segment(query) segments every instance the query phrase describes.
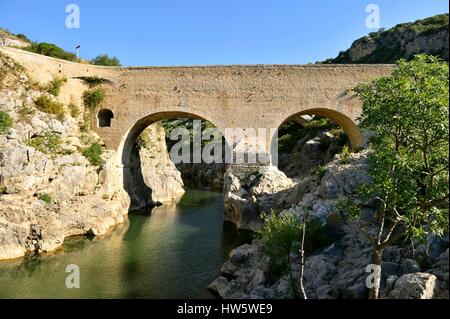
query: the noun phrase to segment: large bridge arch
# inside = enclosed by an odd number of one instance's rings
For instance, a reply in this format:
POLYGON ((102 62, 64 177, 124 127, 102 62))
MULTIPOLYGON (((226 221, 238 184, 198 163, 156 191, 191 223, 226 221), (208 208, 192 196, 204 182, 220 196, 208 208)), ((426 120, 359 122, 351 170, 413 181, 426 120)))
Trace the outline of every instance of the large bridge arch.
POLYGON ((165 110, 167 111, 156 112, 145 115, 135 121, 127 130, 124 134, 117 149, 117 154, 122 165, 127 166, 130 159, 129 157, 134 144, 138 136, 149 126, 157 122, 165 119, 184 118, 196 119, 210 122, 214 126, 223 134, 224 128, 215 123, 221 123, 200 111, 193 111, 165 110))
MULTIPOLYGON (((341 129, 345 132, 349 139, 352 148, 356 149, 362 147, 364 142, 363 136, 361 131, 357 124, 357 119, 353 119, 347 114, 332 109, 324 108, 313 108, 299 111, 289 115, 279 122, 275 124, 277 128, 289 121, 294 120, 299 117, 306 115, 311 116, 319 116, 327 118, 339 125, 341 129)), ((277 131, 272 138, 272 145, 277 136, 277 131)), ((271 146, 272 149, 275 146, 271 146)))

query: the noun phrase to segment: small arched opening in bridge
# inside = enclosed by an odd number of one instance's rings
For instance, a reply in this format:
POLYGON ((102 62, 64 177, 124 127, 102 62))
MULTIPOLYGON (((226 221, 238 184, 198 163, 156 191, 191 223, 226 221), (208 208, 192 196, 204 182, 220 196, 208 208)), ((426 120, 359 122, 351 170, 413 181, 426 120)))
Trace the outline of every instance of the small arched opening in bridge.
POLYGON ((135 123, 129 130, 122 141, 118 149, 123 167, 123 185, 131 200, 129 211, 146 211, 161 202, 169 202, 184 193, 183 188, 194 189, 204 188, 218 190, 222 188, 224 170, 223 157, 221 162, 205 163, 202 155, 200 160, 191 153, 187 158, 180 153, 188 151, 192 152, 194 146, 192 141, 193 131, 198 132, 199 126, 202 134, 201 149, 203 155, 205 144, 213 141, 221 145, 221 156, 225 156, 226 152, 231 152, 219 129, 215 129, 213 122, 195 114, 183 112, 161 112, 146 116, 135 123), (186 140, 177 134, 180 132, 188 133, 189 139, 186 146, 186 140), (220 135, 217 139, 208 133, 212 131, 220 135), (180 161, 175 163, 173 161, 173 155, 180 161), (175 153, 174 149, 180 151, 175 153), (178 191, 181 186, 181 192, 178 191))
POLYGON ((111 123, 113 118, 114 118, 114 114, 111 110, 107 109, 101 109, 97 114, 97 123, 98 127, 102 128, 105 127, 111 127, 111 123))
POLYGON ((344 147, 351 149, 359 149, 363 144, 363 138, 359 128, 352 119, 341 113, 334 110, 320 108, 302 111, 288 116, 285 120, 281 122, 275 135, 272 141, 271 150, 272 154, 276 154, 278 167, 281 170, 289 177, 301 178, 313 174, 321 175, 323 170, 323 166, 332 160, 336 154, 345 151, 344 147))

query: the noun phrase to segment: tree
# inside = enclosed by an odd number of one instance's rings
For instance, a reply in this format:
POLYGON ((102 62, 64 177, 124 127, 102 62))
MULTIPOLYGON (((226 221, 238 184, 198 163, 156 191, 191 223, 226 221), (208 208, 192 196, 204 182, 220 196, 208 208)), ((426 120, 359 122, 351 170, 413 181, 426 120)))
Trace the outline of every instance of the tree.
POLYGON ((120 61, 117 57, 110 57, 106 54, 101 54, 91 60, 91 63, 95 65, 110 66, 121 66, 120 61))
MULTIPOLYGON (((359 85, 355 90, 364 102, 360 125, 374 133, 372 141, 372 152, 369 158, 369 174, 373 182, 361 187, 356 201, 348 199, 341 202, 341 208, 353 217, 373 246, 372 263, 381 268, 382 256, 385 247, 400 239, 425 240, 429 234, 440 236, 448 232, 449 176, 448 156, 449 148, 449 75, 448 64, 430 56, 418 55, 409 62, 401 60, 391 76, 378 79, 368 84, 359 85), (371 202, 375 208, 373 218, 362 218, 359 201, 371 202)), ((374 287, 370 291, 369 297, 377 300, 379 293, 380 279, 377 275, 374 287)))
POLYGON ((77 61, 77 57, 74 53, 68 52, 57 46, 53 44, 49 43, 41 42, 43 43, 39 43, 35 42, 37 43, 31 43, 31 45, 27 47, 25 47, 25 50, 39 54, 66 60, 71 61, 77 61))

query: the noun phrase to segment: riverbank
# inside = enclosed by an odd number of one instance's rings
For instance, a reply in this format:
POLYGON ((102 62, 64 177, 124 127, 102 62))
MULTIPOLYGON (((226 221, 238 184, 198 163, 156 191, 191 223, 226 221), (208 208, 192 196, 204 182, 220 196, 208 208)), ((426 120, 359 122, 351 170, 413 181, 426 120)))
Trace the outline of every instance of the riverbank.
POLYGON ((113 228, 105 236, 91 237, 79 236, 66 239, 61 249, 49 254, 40 254, 14 261, 0 262, 0 298, 93 298, 215 298, 205 287, 219 274, 220 266, 227 258, 231 250, 251 239, 244 233, 238 231, 229 224, 223 224, 223 202, 221 194, 206 191, 188 190, 178 203, 140 212, 140 214, 130 214, 124 223, 113 228), (67 274, 64 268, 69 264, 77 264, 80 268, 80 289, 67 289, 64 284, 67 274))

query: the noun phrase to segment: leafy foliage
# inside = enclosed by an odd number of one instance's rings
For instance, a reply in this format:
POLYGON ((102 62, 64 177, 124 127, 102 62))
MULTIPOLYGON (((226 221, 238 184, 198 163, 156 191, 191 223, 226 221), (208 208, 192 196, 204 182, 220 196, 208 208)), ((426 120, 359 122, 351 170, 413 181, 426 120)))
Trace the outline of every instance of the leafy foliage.
MULTIPOLYGON (((448 160, 449 144, 449 73, 448 64, 440 61, 435 57, 424 55, 417 55, 409 62, 401 60, 391 76, 378 79, 368 84, 359 85, 355 90, 364 102, 361 118, 361 126, 375 133, 372 142, 372 153, 369 157, 369 174, 373 183, 363 185, 359 190, 357 200, 343 199, 338 207, 357 222, 364 235, 371 241, 373 249, 372 264, 381 265, 384 248, 401 238, 424 241, 431 234, 441 236, 448 232, 449 226, 449 164, 448 160), (358 202, 371 202, 375 210, 373 218, 363 217, 358 202)), ((379 297, 380 278, 376 278, 377 284, 370 289, 369 298, 375 299, 379 297)))
POLYGON ((0 134, 3 134, 7 132, 13 125, 13 121, 9 114, 3 111, 0 111, 0 134))
POLYGON ((91 86, 94 86, 102 84, 109 82, 110 81, 106 79, 98 76, 85 76, 79 78, 91 86))
POLYGON ((322 179, 325 175, 327 171, 327 168, 323 165, 318 165, 312 168, 310 173, 312 176, 316 176, 320 179, 322 179))
POLYGON ((288 262, 289 254, 293 251, 294 243, 300 240, 301 230, 301 223, 298 217, 291 213, 278 215, 273 212, 270 214, 264 214, 261 216, 264 222, 264 226, 261 230, 257 232, 257 236, 260 237, 264 246, 264 251, 269 260, 269 265, 272 271, 278 273, 285 273, 288 269, 288 262))
POLYGON ((95 110, 105 98, 105 93, 103 89, 99 88, 95 89, 93 89, 85 91, 83 95, 83 101, 85 106, 91 110, 95 110))
POLYGON ((373 152, 369 159, 369 174, 373 180, 372 184, 363 186, 360 191, 360 197, 364 200, 374 199, 379 203, 376 217, 379 221, 378 227, 382 229, 382 243, 388 244, 400 236, 404 236, 414 239, 425 239, 428 234, 442 235, 448 231, 449 165, 448 159, 449 145, 449 95, 448 65, 434 57, 419 54, 411 62, 401 61, 392 76, 379 79, 369 84, 360 85, 355 89, 364 102, 360 125, 376 134, 372 144, 373 152), (396 237, 391 230, 398 230, 396 237), (382 220, 386 221, 383 228, 382 220))
POLYGON ((48 204, 51 204, 53 201, 52 197, 49 194, 45 193, 40 193, 36 195, 37 198, 48 204))
POLYGON ((46 91, 54 96, 59 96, 62 85, 66 82, 67 82, 67 78, 65 77, 54 76, 52 80, 48 83, 46 87, 46 91))
POLYGON ((106 54, 101 54, 91 60, 91 63, 95 65, 110 66, 121 66, 120 61, 117 57, 110 57, 106 54))
POLYGON ((17 34, 16 33, 17 38, 21 39, 22 40, 27 42, 31 42, 27 37, 27 36, 21 33, 17 34))
POLYGON ((23 48, 27 51, 52 57, 70 61, 77 61, 77 57, 74 53, 68 52, 57 46, 53 44, 49 43, 41 42, 43 43, 38 43, 34 42, 36 43, 31 43, 31 45, 27 47, 23 48))
POLYGON ((43 112, 56 115, 59 120, 63 120, 65 116, 65 113, 63 104, 59 102, 52 99, 45 95, 41 95, 40 97, 35 100, 35 104, 38 109, 43 112))
POLYGON ((101 155, 103 154, 103 150, 102 146, 100 142, 96 141, 97 142, 94 142, 87 148, 83 151, 82 155, 86 157, 92 165, 96 166, 100 166, 102 162, 101 155))
MULTIPOLYGON (((261 216, 264 222, 263 228, 255 233, 261 240, 264 246, 264 253, 269 259, 269 266, 271 272, 280 274, 285 273, 289 270, 289 254, 294 252, 298 246, 297 244, 301 239, 303 231, 302 222, 299 217, 290 212, 281 214, 277 214, 272 211, 271 214, 264 214, 261 216)), ((304 250, 311 252, 317 249, 325 246, 331 243, 333 239, 327 235, 321 223, 318 219, 311 219, 306 222, 305 245, 304 250)))
POLYGON ((59 134, 54 132, 46 131, 40 135, 32 137, 28 142, 28 145, 45 154, 57 154, 61 153, 61 146, 62 142, 61 138, 59 134))
POLYGON ((7 194, 7 188, 4 186, 0 186, 0 195, 4 195, 7 194))
POLYGON ((344 145, 344 146, 341 151, 340 156, 340 160, 342 164, 348 164, 350 160, 351 155, 351 151, 348 145, 344 145))
POLYGON ((71 117, 72 117, 76 119, 80 114, 80 110, 78 106, 74 103, 72 102, 68 104, 68 108, 70 112, 71 117))

